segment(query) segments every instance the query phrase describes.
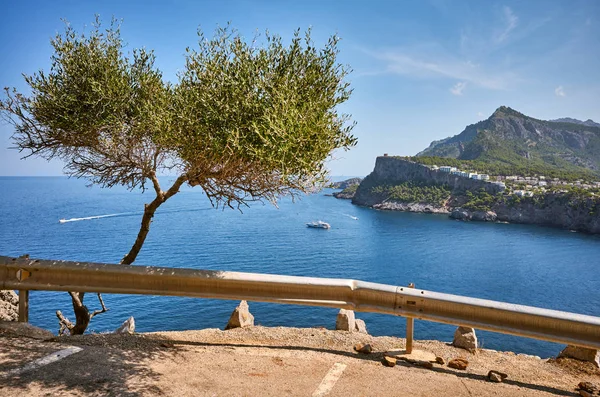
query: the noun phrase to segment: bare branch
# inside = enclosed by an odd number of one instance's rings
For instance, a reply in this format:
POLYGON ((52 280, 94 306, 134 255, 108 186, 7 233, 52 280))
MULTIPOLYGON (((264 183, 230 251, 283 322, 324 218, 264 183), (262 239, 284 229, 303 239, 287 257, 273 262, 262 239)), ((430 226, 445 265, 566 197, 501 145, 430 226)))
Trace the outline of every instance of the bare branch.
POLYGON ((99 314, 104 313, 110 309, 107 309, 102 298, 101 293, 98 293, 97 295, 102 308, 103 309, 94 311, 90 316, 90 320, 95 316, 99 314))
POLYGON ((57 312, 56 310, 56 315, 59 321, 59 330, 58 332, 59 336, 63 336, 68 329, 69 333, 74 327, 74 324, 65 317, 64 316, 60 310, 58 310, 57 312))

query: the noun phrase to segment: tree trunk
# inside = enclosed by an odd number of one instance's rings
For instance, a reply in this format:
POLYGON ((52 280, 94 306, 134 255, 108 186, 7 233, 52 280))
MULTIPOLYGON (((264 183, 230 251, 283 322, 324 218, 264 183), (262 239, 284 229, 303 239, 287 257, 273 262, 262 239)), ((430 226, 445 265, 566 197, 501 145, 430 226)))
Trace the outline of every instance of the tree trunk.
POLYGON ((70 335, 80 335, 84 333, 88 326, 91 318, 88 308, 83 304, 85 292, 76 293, 76 292, 71 295, 72 299, 73 307, 76 320, 74 327, 70 329, 70 335))
MULTIPOLYGON (((167 192, 163 192, 161 189, 155 174, 152 174, 152 181, 154 185, 156 193, 155 199, 150 203, 145 205, 144 212, 140 228, 135 242, 127 255, 121 260, 121 264, 129 265, 134 262, 142 247, 149 231, 153 216, 160 205, 179 191, 180 186, 188 179, 186 175, 179 176, 167 192)), ((87 307, 83 304, 85 292, 70 292, 72 299, 74 311, 76 318, 76 323, 70 330, 71 335, 79 335, 84 333, 88 326, 91 320, 95 315, 106 311, 105 304, 98 293, 98 297, 102 306, 102 310, 90 313, 87 307)))
POLYGON ((139 231, 135 242, 127 255, 121 260, 121 264, 129 265, 134 262, 142 247, 144 243, 148 233, 150 229, 150 225, 157 208, 165 201, 161 196, 157 196, 151 203, 145 205, 144 213, 142 218, 140 230, 139 231))
POLYGON ((77 306, 74 302, 73 306, 76 319, 75 326, 71 330, 71 335, 82 335, 86 330, 89 324, 91 319, 89 311, 85 305, 77 306))
POLYGON ((156 198, 150 203, 145 205, 144 213, 139 231, 135 242, 127 255, 124 256, 120 263, 122 264, 129 265, 134 262, 142 247, 148 234, 153 217, 158 207, 178 192, 180 187, 187 179, 187 175, 180 175, 166 192, 161 191, 156 175, 152 174, 152 178, 156 193, 156 198))

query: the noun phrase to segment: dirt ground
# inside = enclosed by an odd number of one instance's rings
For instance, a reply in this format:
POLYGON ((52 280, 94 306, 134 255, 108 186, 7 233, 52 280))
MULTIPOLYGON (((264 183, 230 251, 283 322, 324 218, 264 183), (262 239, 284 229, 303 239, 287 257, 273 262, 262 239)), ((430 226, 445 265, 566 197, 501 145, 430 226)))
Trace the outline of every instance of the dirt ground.
POLYGON ((435 341, 417 341, 414 348, 432 352, 446 360, 463 356, 470 362, 467 371, 461 371, 436 363, 432 370, 401 362, 393 368, 382 366, 383 352, 404 348, 403 339, 313 328, 306 329, 251 327, 226 331, 211 329, 197 331, 152 333, 127 336, 106 334, 43 339, 24 338, 0 333, 0 396, 9 396, 286 396, 530 396, 578 396, 576 389, 579 382, 588 381, 600 385, 600 371, 592 365, 571 360, 543 360, 537 357, 485 350, 479 350, 473 353, 435 341), (83 350, 50 364, 18 374, 13 373, 28 363, 69 346, 80 346, 83 350), (490 383, 485 377, 490 369, 508 373, 508 378, 502 383, 490 383), (374 349, 372 354, 357 354, 352 347, 358 342, 370 343, 374 349), (328 374, 338 371, 337 378, 328 374))

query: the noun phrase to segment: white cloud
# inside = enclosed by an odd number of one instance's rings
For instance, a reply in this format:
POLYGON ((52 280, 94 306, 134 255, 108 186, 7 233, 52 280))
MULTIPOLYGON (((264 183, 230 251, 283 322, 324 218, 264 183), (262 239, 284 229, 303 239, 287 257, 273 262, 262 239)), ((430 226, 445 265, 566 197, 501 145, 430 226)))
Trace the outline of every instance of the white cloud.
MULTIPOLYGON (((396 74, 426 79, 431 78, 447 78, 467 84, 494 90, 506 90, 519 80, 510 70, 489 70, 481 64, 476 64, 470 61, 464 61, 445 51, 436 44, 411 48, 391 50, 376 53, 367 51, 371 55, 387 63, 386 72, 396 74)), ((465 88, 459 86, 460 91, 465 88)))
POLYGON ((497 43, 501 43, 505 41, 509 36, 512 31, 517 27, 518 21, 518 17, 514 13, 510 7, 504 6, 503 10, 504 16, 503 14, 505 24, 504 28, 496 35, 495 40, 497 43))
POLYGON ((450 92, 454 95, 460 96, 463 95, 463 91, 466 87, 467 83, 465 82, 457 82, 450 90, 450 92))
POLYGON ((478 112, 477 115, 479 117, 484 117, 484 114, 482 112, 478 112))
POLYGON ((565 91, 564 90, 563 86, 558 86, 555 90, 555 95, 561 97, 565 97, 566 95, 565 91))

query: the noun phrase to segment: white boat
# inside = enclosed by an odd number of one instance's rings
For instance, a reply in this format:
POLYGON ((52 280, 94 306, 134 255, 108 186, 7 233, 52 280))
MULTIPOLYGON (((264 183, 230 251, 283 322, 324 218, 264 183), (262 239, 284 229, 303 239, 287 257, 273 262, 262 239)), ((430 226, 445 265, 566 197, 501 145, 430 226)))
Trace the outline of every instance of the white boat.
POLYGON ((328 229, 331 227, 330 224, 327 223, 319 220, 320 221, 315 221, 307 223, 306 222, 307 227, 313 228, 317 228, 328 229))

